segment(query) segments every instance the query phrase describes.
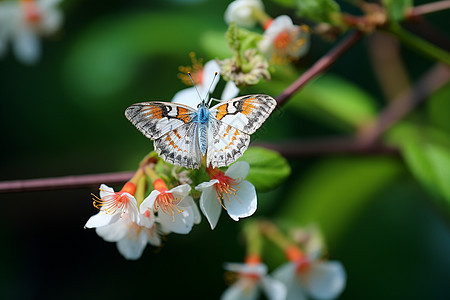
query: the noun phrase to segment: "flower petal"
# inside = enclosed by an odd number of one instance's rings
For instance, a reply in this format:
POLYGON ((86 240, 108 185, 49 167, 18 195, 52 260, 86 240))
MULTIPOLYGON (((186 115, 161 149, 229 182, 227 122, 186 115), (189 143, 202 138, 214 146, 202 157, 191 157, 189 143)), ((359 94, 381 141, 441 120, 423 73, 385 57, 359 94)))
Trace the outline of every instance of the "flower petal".
POLYGON ((267 296, 268 299, 273 300, 284 300, 286 296, 287 292, 286 291, 286 287, 279 281, 273 279, 267 276, 266 276, 261 279, 261 282, 262 288, 267 296))
POLYGON ((256 211, 257 207, 257 199, 255 187, 248 181, 245 180, 239 184, 239 189, 235 196, 224 194, 224 198, 223 203, 229 215, 233 220, 237 221, 241 218, 247 217, 252 215, 256 211))
POLYGON ((221 300, 256 300, 258 296, 257 284, 250 281, 248 280, 242 279, 240 280, 239 280, 228 288, 224 292, 221 297, 221 300))
POLYGON ((230 166, 225 173, 225 175, 230 177, 231 178, 236 179, 240 179, 242 180, 246 178, 248 174, 249 170, 250 167, 248 163, 244 161, 238 161, 230 166))
POLYGON ((183 198, 188 195, 191 190, 191 186, 187 184, 182 184, 184 185, 180 185, 170 190, 169 193, 173 193, 171 194, 176 198, 183 198))
POLYGON ((204 191, 206 189, 212 188, 214 184, 219 183, 219 180, 215 179, 207 182, 204 182, 196 186, 195 189, 200 191, 204 191))
POLYGON ((147 242, 147 236, 144 231, 139 231, 133 230, 133 233, 117 242, 117 249, 126 259, 131 260, 136 260, 140 258, 146 246, 147 242))
MULTIPOLYGON (((200 204, 200 208, 202 212, 205 216, 210 224, 212 231, 217 224, 219 218, 221 213, 222 208, 220 203, 217 198, 217 194, 212 186, 204 189, 201 195, 199 203, 200 204)), ((197 189, 198 185, 196 188, 197 189)))
POLYGON ((191 196, 187 196, 179 203, 178 207, 182 208, 189 207, 192 209, 194 216, 194 224, 199 224, 201 220, 201 217, 200 212, 196 204, 191 196))
POLYGON ((225 263, 224 265, 224 269, 233 272, 245 274, 252 274, 260 276, 265 276, 267 273, 267 267, 265 264, 259 263, 255 264, 237 263, 225 263))
POLYGON ((229 100, 235 97, 239 94, 240 90, 239 89, 233 81, 228 81, 225 86, 221 96, 221 100, 229 100))
POLYGON ((99 211, 96 215, 91 216, 87 222, 84 227, 87 228, 95 228, 105 226, 112 224, 116 222, 120 219, 120 213, 111 214, 107 214, 103 211, 99 211))
POLYGON ((194 214, 192 209, 188 207, 181 212, 173 216, 167 215, 164 211, 160 210, 158 213, 160 223, 167 229, 175 233, 182 234, 188 234, 191 230, 193 226, 194 222, 194 214))
POLYGON ((153 190, 144 200, 141 204, 139 208, 140 213, 143 214, 144 214, 146 210, 149 210, 154 211, 154 203, 157 197, 160 193, 159 191, 155 190, 153 190))
POLYGON ((38 36, 33 32, 29 29, 25 27, 19 29, 13 37, 13 49, 16 56, 21 62, 27 64, 32 65, 37 63, 41 55, 41 42, 38 36))
POLYGON ((105 226, 96 228, 96 233, 106 241, 109 242, 116 242, 126 237, 126 236, 128 232, 128 225, 127 220, 125 220, 121 218, 118 222, 105 226))
POLYGON ((340 262, 334 261, 328 262, 317 262, 312 265, 307 278, 306 287, 311 296, 318 299, 333 299, 339 296, 345 287, 346 281, 346 274, 345 270, 340 262))
POLYGON ((109 195, 114 194, 114 189, 110 187, 105 184, 101 184, 99 191, 100 189, 100 198, 102 198, 109 195))
POLYGON ((216 85, 218 84, 219 80, 214 78, 216 72, 220 74, 220 68, 218 64, 215 60, 209 60, 204 66, 203 71, 203 75, 202 84, 198 86, 199 90, 200 93, 202 97, 206 97, 203 95, 207 93, 212 93, 215 89, 216 85))
POLYGON ((296 276, 296 265, 293 263, 287 263, 277 268, 272 274, 272 277, 285 285, 287 291, 286 300, 306 300, 305 292, 304 292, 299 283, 296 276))
POLYGON ((148 243, 151 245, 158 247, 161 245, 161 240, 160 235, 159 235, 155 225, 153 228, 149 229, 144 229, 146 234, 147 234, 148 243))
POLYGON ((197 107, 197 106, 201 101, 195 87, 193 87, 189 88, 183 89, 177 92, 172 99, 172 102, 175 103, 183 104, 187 105, 191 107, 197 107))

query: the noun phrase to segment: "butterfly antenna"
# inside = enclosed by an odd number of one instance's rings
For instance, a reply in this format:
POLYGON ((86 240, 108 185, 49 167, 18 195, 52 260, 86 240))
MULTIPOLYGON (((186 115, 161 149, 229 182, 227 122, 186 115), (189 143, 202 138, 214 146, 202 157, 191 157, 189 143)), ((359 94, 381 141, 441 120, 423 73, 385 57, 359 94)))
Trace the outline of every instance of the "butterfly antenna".
MULTIPOLYGON (((207 91, 207 96, 206 94, 205 99, 209 96, 211 88, 218 74, 218 72, 215 72, 213 79, 207 91)), ((212 101, 212 98, 211 98, 208 103, 208 107, 212 101)))
POLYGON ((188 72, 188 75, 198 95, 200 99, 200 100, 204 101, 203 100, 194 82, 190 72, 188 72))

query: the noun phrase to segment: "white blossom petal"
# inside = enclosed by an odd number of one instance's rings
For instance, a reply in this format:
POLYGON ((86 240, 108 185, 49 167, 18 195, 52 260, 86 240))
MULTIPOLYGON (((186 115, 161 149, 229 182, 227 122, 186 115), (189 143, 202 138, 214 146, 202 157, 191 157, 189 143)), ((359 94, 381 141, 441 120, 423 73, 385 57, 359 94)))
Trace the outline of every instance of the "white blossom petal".
POLYGON ((211 180, 207 182, 204 182, 196 186, 195 189, 200 191, 204 191, 206 189, 212 188, 214 184, 219 183, 219 180, 215 179, 211 180))
POLYGON ((224 265, 224 269, 233 272, 244 274, 254 274, 261 277, 266 275, 267 273, 267 267, 265 264, 261 263, 254 264, 238 263, 225 263, 224 265))
POLYGON ((84 227, 87 228, 95 228, 105 226, 112 224, 116 222, 120 219, 120 213, 118 212, 114 214, 107 214, 103 211, 99 211, 98 213, 90 217, 84 227))
POLYGON ((201 220, 201 217, 199 209, 198 209, 197 205, 191 196, 186 196, 178 205, 178 207, 183 208, 188 207, 192 209, 194 216, 194 224, 199 224, 201 220))
POLYGON ((104 198, 106 196, 111 195, 115 193, 113 188, 110 187, 105 184, 101 184, 100 189, 100 198, 104 198))
POLYGON ((221 297, 221 300, 255 300, 259 297, 258 296, 257 284, 251 282, 248 280, 243 279, 239 280, 228 288, 224 292, 221 297))
POLYGON ((154 246, 158 247, 161 245, 161 241, 160 234, 159 236, 157 229, 156 231, 156 227, 154 227, 150 229, 144 229, 147 236, 148 242, 150 244, 154 246))
POLYGON ((225 86, 221 96, 221 100, 226 100, 224 101, 230 100, 238 95, 240 91, 239 89, 233 81, 228 81, 225 86))
POLYGON ((267 296, 268 300, 284 300, 286 296, 287 292, 286 291, 286 287, 279 281, 273 279, 267 276, 266 276, 261 279, 261 284, 262 288, 267 296))
POLYGON ((40 40, 35 33, 26 27, 21 27, 13 36, 13 49, 16 56, 22 63, 30 65, 36 64, 39 59, 41 55, 41 44, 40 40))
POLYGON ((131 235, 131 233, 126 237, 117 242, 117 249, 126 259, 131 260, 136 260, 140 258, 146 246, 147 242, 147 235, 142 231, 135 231, 135 229, 131 235))
POLYGON ((191 230, 193 226, 194 222, 194 214, 192 209, 188 207, 183 211, 179 213, 174 215, 175 216, 168 215, 163 211, 159 209, 158 215, 160 223, 167 229, 175 233, 180 234, 188 234, 191 230))
POLYGON ((345 270, 340 262, 334 261, 328 262, 317 262, 312 264, 307 277, 306 287, 311 296, 317 299, 333 299, 339 296, 345 287, 346 281, 346 274, 345 270))
POLYGON ((263 3, 259 0, 236 0, 229 4, 225 12, 225 16, 224 17, 227 24, 234 22, 239 26, 247 27, 249 28, 255 26, 258 20, 254 16, 253 10, 258 10, 263 11, 264 9, 263 3))
POLYGON ((183 198, 188 195, 191 190, 191 186, 187 184, 184 184, 182 185, 177 186, 169 191, 168 192, 173 194, 174 198, 183 198))
MULTIPOLYGON (((201 211, 205 216, 210 224, 212 231, 217 224, 219 218, 222 210, 221 204, 217 198, 217 194, 212 186, 208 188, 204 188, 199 201, 201 211)), ((199 187, 197 185, 196 189, 199 187)), ((205 182, 201 184, 205 184, 205 182)))
POLYGON ((153 190, 144 200, 141 204, 139 208, 140 213, 143 214, 144 214, 146 210, 154 211, 154 204, 157 197, 160 193, 159 191, 155 190, 153 190))
POLYGON ((220 73, 220 68, 218 64, 215 60, 209 60, 204 66, 203 71, 203 75, 202 84, 197 86, 202 97, 205 97, 207 93, 212 93, 215 89, 215 88, 219 81, 216 77, 215 79, 215 73, 220 73), (210 88, 209 90, 207 89, 210 88))
POLYGON ((306 300, 305 292, 303 290, 297 279, 296 272, 296 268, 297 268, 296 264, 292 263, 287 263, 277 268, 272 274, 272 277, 279 281, 283 283, 286 288, 287 292, 286 299, 284 300, 306 300))
POLYGON ((177 92, 172 99, 172 102, 175 103, 183 104, 188 106, 196 108, 201 101, 201 100, 194 86, 189 88, 183 89, 177 92))
POLYGON ((119 221, 109 225, 101 227, 96 228, 96 233, 106 241, 109 242, 116 242, 126 237, 126 236, 128 232, 128 228, 129 220, 120 219, 119 221))
POLYGON ((247 217, 252 215, 256 211, 257 207, 257 197, 255 187, 248 181, 245 180, 239 184, 239 190, 237 191, 235 197, 234 195, 224 194, 224 198, 223 203, 229 215, 233 220, 237 221, 241 218, 247 217))
POLYGON ((233 164, 229 167, 225 173, 225 175, 231 178, 235 179, 239 179, 243 180, 244 179, 248 176, 249 170, 250 167, 248 163, 244 161, 238 161, 233 164))

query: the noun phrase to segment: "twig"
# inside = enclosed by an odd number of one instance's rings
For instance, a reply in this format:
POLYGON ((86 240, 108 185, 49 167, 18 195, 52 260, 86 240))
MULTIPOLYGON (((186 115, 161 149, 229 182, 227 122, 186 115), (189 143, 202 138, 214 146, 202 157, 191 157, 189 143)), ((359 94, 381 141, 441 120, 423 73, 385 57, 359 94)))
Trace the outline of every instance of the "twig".
POLYGON ((64 177, 48 178, 38 179, 20 180, 0 182, 0 193, 20 192, 29 191, 35 191, 52 190, 76 188, 97 187, 102 183, 111 185, 123 183, 132 178, 135 172, 131 171, 132 172, 124 172, 110 173, 86 175, 68 176, 64 177))
POLYGON ((406 15, 406 18, 414 18, 418 16, 436 12, 448 9, 450 9, 450 0, 447 0, 443 1, 438 1, 421 5, 413 7, 406 15))
POLYGON ((322 73, 327 69, 355 44, 362 38, 364 34, 359 31, 354 31, 351 35, 347 37, 316 62, 313 66, 306 71, 293 83, 288 87, 279 95, 275 98, 278 103, 279 108, 286 103, 291 96, 308 82, 316 76, 322 73))
POLYGON ((366 135, 364 137, 365 142, 369 144, 374 144, 385 131, 415 108, 420 103, 427 99, 427 97, 450 80, 450 69, 446 66, 442 64, 436 64, 432 69, 427 72, 412 88, 402 94, 394 100, 390 102, 386 108, 380 114, 376 122, 370 130, 366 131, 366 135))

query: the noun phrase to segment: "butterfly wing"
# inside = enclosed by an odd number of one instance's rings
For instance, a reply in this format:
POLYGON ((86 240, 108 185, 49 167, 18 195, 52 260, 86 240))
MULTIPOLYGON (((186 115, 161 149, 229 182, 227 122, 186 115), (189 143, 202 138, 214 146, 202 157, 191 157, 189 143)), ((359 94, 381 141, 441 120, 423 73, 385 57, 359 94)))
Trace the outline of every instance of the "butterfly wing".
POLYGON ((188 168, 199 168, 201 164, 201 154, 197 140, 197 123, 192 121, 197 114, 196 110, 188 106, 180 104, 161 102, 145 102, 135 104, 127 108, 125 114, 132 124, 148 138, 154 140, 154 148, 161 158, 170 163, 188 168))
POLYGON ((253 134, 264 122, 275 108, 277 104, 274 98, 263 94, 258 94, 256 95, 248 95, 232 99, 228 101, 222 102, 216 105, 210 109, 211 114, 218 120, 235 128, 247 134, 253 134))
POLYGON ((132 105, 125 110, 125 115, 130 122, 149 139, 155 140, 175 129, 190 122, 196 113, 196 110, 186 105, 164 102, 145 102, 132 105))
POLYGON ((200 167, 201 163, 201 154, 197 140, 198 136, 197 123, 191 122, 180 126, 173 130, 168 132, 159 138, 155 140, 154 145, 156 151, 161 158, 172 164, 192 169, 196 169, 200 167))
POLYGON ((214 168, 228 166, 239 158, 245 151, 248 148, 251 136, 234 127, 218 120, 214 117, 211 117, 209 123, 208 132, 207 166, 210 166, 214 168))

